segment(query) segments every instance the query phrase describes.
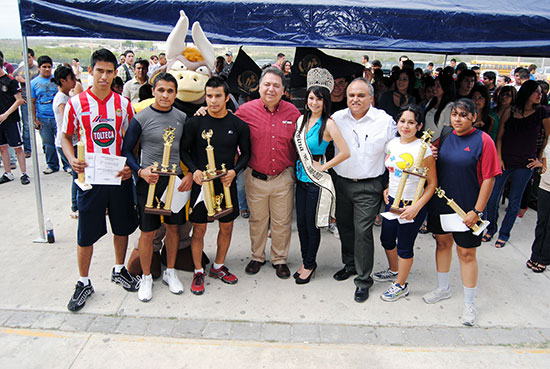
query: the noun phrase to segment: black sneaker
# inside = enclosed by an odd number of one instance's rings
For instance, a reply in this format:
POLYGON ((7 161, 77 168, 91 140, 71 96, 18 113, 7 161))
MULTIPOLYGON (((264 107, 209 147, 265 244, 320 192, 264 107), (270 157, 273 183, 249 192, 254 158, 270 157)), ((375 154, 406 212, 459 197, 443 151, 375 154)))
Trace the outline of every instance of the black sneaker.
POLYGON ((126 291, 133 292, 137 292, 139 289, 141 281, 139 277, 133 277, 128 271, 124 266, 119 273, 116 273, 114 267, 112 273, 111 281, 121 285, 126 291))
POLYGON ((30 184, 30 180, 28 175, 25 173, 21 175, 20 180, 22 185, 25 185, 30 184))
POLYGON ((74 312, 81 310, 84 306, 88 297, 95 291, 92 286, 91 281, 86 286, 80 281, 78 281, 75 287, 74 293, 69 302, 67 306, 68 310, 74 312))
POLYGON ((12 173, 9 173, 5 172, 0 178, 0 184, 6 183, 14 180, 14 177, 12 173))

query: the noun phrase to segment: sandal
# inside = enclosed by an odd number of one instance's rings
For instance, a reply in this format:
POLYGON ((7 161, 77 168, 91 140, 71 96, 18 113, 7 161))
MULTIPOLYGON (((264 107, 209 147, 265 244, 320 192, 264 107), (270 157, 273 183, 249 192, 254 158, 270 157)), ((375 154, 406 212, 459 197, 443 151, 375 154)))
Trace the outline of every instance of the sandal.
POLYGON ((493 237, 494 236, 487 233, 482 237, 482 242, 490 242, 492 239, 493 237))
POLYGON ((498 239, 495 244, 495 247, 498 248, 502 248, 506 245, 507 241, 505 241, 498 239))
POLYGON ((70 213, 70 217, 73 219, 78 219, 78 211, 73 211, 70 213))
POLYGON ((422 234, 426 234, 428 233, 427 224, 428 223, 424 222, 419 230, 419 233, 422 234))
POLYGON ((538 263, 533 263, 533 264, 532 268, 531 268, 533 272, 537 273, 541 273, 545 271, 546 270, 546 266, 538 263))
POLYGON ((534 262, 530 259, 526 262, 526 266, 530 269, 531 269, 535 266, 535 262, 534 262))

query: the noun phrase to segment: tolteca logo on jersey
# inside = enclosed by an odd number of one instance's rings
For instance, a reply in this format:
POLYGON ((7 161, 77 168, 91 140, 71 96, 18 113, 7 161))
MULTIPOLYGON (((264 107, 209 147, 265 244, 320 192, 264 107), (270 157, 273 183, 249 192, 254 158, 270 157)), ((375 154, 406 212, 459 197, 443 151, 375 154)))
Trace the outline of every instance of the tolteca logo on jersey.
POLYGON ((100 122, 101 123, 95 126, 92 132, 92 138, 94 142, 98 145, 102 147, 107 147, 111 145, 114 141, 116 137, 115 130, 111 125, 105 122, 112 121, 112 119, 103 119, 100 115, 94 119, 94 123, 100 122))

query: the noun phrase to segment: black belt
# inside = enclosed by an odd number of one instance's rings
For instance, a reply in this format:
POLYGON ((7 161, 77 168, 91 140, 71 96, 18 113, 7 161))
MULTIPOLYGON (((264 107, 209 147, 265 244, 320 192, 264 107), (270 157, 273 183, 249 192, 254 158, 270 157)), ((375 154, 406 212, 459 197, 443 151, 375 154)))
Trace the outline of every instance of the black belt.
POLYGON ((251 168, 252 170, 251 174, 252 176, 261 180, 267 181, 268 180, 268 176, 265 174, 259 172, 251 168))
POLYGON ((380 175, 380 176, 368 178, 364 178, 356 179, 348 178, 340 176, 337 176, 340 178, 347 181, 352 182, 358 183, 359 182, 365 182, 373 180, 382 180, 380 179, 384 176, 382 175, 380 175))

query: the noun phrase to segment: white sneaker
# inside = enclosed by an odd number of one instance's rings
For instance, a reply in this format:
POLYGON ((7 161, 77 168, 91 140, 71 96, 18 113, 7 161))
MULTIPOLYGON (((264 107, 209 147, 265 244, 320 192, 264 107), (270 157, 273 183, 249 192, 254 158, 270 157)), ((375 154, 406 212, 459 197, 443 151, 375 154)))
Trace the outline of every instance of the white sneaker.
POLYGON ((184 287, 177 275, 175 270, 174 269, 168 270, 170 269, 166 269, 163 274, 163 282, 164 284, 169 286, 169 289, 171 293, 176 294, 180 294, 184 292, 184 287))
POLYGON ((448 299, 451 297, 451 293, 450 289, 444 290, 439 287, 434 290, 424 295, 423 298, 424 301, 429 304, 433 304, 438 302, 442 300, 448 299))
POLYGON ((147 276, 143 275, 142 276, 138 293, 138 299, 143 302, 147 302, 151 300, 152 298, 152 294, 153 280, 151 275, 147 276))
POLYGON ((463 311, 461 318, 461 323, 466 326, 473 326, 476 324, 477 320, 477 311, 474 305, 472 304, 466 304, 463 311))

